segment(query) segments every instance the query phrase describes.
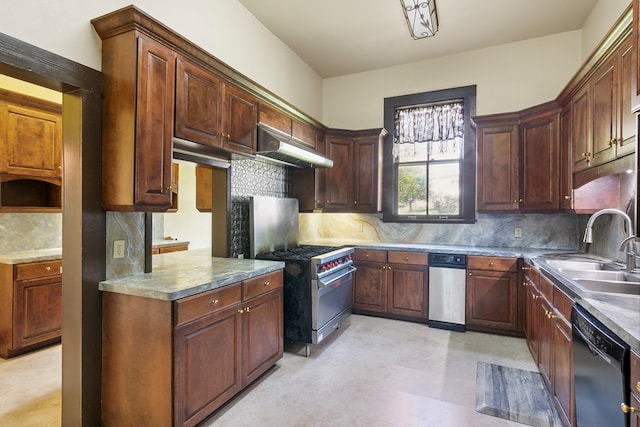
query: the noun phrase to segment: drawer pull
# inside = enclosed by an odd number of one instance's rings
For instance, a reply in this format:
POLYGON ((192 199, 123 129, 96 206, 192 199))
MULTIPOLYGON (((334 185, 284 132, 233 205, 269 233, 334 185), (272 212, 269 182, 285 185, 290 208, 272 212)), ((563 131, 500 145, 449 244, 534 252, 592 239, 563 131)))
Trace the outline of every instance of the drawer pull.
POLYGON ((640 391, 640 382, 639 380, 636 384, 636 388, 638 391, 639 393, 640 391))
POLYGON ((240 309, 236 311, 239 311, 237 312, 241 314, 244 313, 244 309, 240 309))
POLYGON ((532 295, 532 299, 535 300, 539 299, 541 297, 538 295, 532 295))
POLYGON ((267 281, 263 283, 263 286, 268 286, 271 284, 269 283, 271 282, 267 281))
POLYGON ((407 261, 409 260, 409 257, 407 256, 406 255, 404 259, 406 260, 404 261, 407 261))
POLYGON ((530 286, 529 285, 527 282, 523 282, 522 285, 526 287, 526 286, 530 286))
POLYGON ((248 312, 246 313, 250 312, 250 307, 246 307, 244 310, 246 311, 244 312, 248 312))
POLYGON ((621 403, 620 407, 622 412, 626 414, 633 413, 639 411, 635 407, 629 406, 624 403, 621 403))
POLYGON ((210 302, 212 303, 210 304, 215 305, 219 303, 219 300, 217 299, 215 299, 210 302))
POLYGON ((49 267, 48 265, 46 268, 47 271, 50 271, 51 269, 50 265, 49 267))

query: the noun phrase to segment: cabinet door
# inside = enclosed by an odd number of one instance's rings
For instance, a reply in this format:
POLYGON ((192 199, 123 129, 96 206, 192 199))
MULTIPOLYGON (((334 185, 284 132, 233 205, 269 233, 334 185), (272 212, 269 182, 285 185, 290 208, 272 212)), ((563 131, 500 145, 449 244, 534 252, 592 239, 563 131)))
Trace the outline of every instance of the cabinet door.
POLYGON ((370 312, 382 313, 386 312, 386 300, 387 296, 386 289, 386 264, 376 263, 357 263, 353 281, 353 298, 352 305, 354 310, 360 310, 370 312))
POLYGON ((571 110, 570 106, 562 111, 560 118, 560 158, 559 171, 560 175, 559 182, 560 186, 559 195, 559 200, 560 208, 565 210, 573 208, 573 182, 572 159, 572 143, 571 110))
POLYGON ((572 345, 571 325, 565 319, 557 318, 553 322, 553 367, 552 371, 553 379, 553 393, 556 407, 560 409, 560 415, 563 419, 566 425, 573 425, 573 403, 574 399, 573 382, 572 345))
POLYGON ((177 59, 176 104, 175 131, 176 137, 211 146, 222 147, 220 122, 221 116, 220 108, 221 104, 223 84, 221 79, 209 72, 182 58, 177 59))
POLYGON ((618 97, 616 77, 616 56, 613 56, 600 67, 596 72, 593 82, 593 113, 592 117, 593 139, 593 162, 592 166, 598 165, 614 159, 616 154, 614 143, 616 138, 618 97))
POLYGON ((366 212, 373 213, 377 211, 378 189, 378 137, 370 137, 368 138, 359 138, 355 139, 353 147, 354 196, 353 212, 366 212))
POLYGON ((135 176, 134 205, 170 206, 171 200, 171 174, 173 123, 175 99, 174 90, 176 59, 176 54, 162 45, 144 37, 138 37, 137 92, 136 118, 135 176))
POLYGON ((478 211, 510 211, 518 209, 519 189, 519 157, 518 128, 517 123, 507 125, 493 126, 483 126, 478 128, 477 140, 478 172, 477 196, 478 204, 478 211))
POLYGON ((526 310, 525 322, 526 340, 535 362, 538 363, 539 355, 539 349, 540 339, 539 335, 541 310, 540 305, 537 299, 542 298, 534 286, 530 284, 530 285, 526 287, 527 291, 525 304, 526 310))
POLYGON ((61 336, 62 313, 62 279, 60 275, 41 279, 23 280, 16 280, 14 287, 13 347, 16 349, 58 338, 61 336))
POLYGON ((254 298, 244 303, 243 324, 243 387, 254 380, 272 366, 283 355, 283 315, 282 288, 275 290, 254 298))
POLYGON ((508 272, 476 270, 471 270, 467 273, 466 326, 470 329, 475 329, 494 331, 503 331, 516 332, 518 327, 518 321, 517 274, 508 272))
POLYGON ((242 386, 241 356, 242 338, 242 318, 240 304, 207 316, 181 327, 176 328, 174 334, 174 350, 175 354, 174 369, 174 425, 185 425, 192 426, 197 424, 239 391, 242 386))
POLYGON ((317 143, 317 133, 315 129, 309 125, 296 120, 292 120, 292 137, 313 149, 316 149, 317 143))
POLYGON ((327 170, 326 175, 326 186, 325 190, 326 198, 325 208, 327 212, 352 212, 355 206, 353 186, 353 140, 349 138, 333 137, 326 137, 326 154, 334 163, 333 167, 327 170))
POLYGON ((392 264, 387 267, 389 280, 387 287, 388 291, 387 302, 388 300, 387 309, 388 313, 419 319, 427 320, 428 294, 428 275, 425 267, 399 264, 392 264))
POLYGON ((0 106, 0 173, 7 173, 29 177, 60 178, 62 173, 62 115, 41 109, 19 105, 15 103, 1 101, 0 106))
POLYGON ((592 155, 592 148, 591 113, 590 90, 588 86, 584 86, 576 95, 571 104, 572 141, 573 151, 573 172, 583 170, 590 167, 592 155))
POLYGON ((620 73, 619 96, 620 102, 619 121, 620 123, 616 140, 617 146, 616 156, 620 157, 634 152, 637 145, 635 139, 636 133, 636 119, 635 115, 632 111, 633 79, 633 47, 630 39, 625 42, 621 48, 620 63, 620 73))
POLYGON ((553 349, 552 345, 553 333, 553 321, 548 317, 548 313, 550 313, 551 307, 544 297, 541 296, 537 301, 539 309, 538 324, 539 340, 538 367, 548 387, 552 389, 551 377, 552 371, 552 354, 553 349))
POLYGON ((252 95, 232 85, 227 83, 224 92, 224 101, 222 109, 222 131, 224 135, 223 144, 224 148, 230 151, 252 154, 255 154, 256 149, 257 127, 257 99, 252 95))
POLYGON ((292 122, 291 118, 282 112, 274 108, 267 104, 260 103, 259 108, 259 122, 284 133, 287 135, 291 135, 292 131, 292 122))
POLYGON ((559 115, 554 113, 542 118, 521 124, 521 145, 520 210, 559 210, 559 115))

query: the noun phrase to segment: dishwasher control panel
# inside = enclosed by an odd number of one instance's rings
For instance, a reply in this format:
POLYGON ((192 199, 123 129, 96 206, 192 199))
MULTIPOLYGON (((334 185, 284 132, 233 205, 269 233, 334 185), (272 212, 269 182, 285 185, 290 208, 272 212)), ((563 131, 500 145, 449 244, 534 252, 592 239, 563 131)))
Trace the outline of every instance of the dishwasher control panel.
POLYGON ((435 253, 429 253, 429 266, 432 267, 454 268, 461 269, 466 269, 467 259, 466 255, 455 254, 435 253))

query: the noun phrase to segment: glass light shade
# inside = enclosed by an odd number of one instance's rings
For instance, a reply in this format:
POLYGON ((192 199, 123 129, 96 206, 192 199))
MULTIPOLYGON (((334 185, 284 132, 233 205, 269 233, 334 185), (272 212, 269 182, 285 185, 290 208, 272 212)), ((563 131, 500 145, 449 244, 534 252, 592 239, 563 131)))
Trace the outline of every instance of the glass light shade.
POLYGON ((400 0, 409 30, 412 36, 415 40, 427 37, 434 36, 438 29, 438 21, 436 11, 435 0, 425 0, 421 1, 417 0, 400 0))

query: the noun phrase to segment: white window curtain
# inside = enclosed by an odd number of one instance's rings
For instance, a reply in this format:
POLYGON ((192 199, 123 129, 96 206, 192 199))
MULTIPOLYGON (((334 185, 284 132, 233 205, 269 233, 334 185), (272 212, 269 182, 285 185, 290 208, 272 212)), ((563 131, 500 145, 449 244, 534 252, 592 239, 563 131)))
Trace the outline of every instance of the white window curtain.
POLYGON ((435 149, 444 152, 459 152, 459 145, 462 141, 464 130, 463 102, 455 102, 395 109, 394 157, 397 161, 398 146, 404 144, 425 144, 428 151, 428 158, 432 158, 431 152, 435 149))

